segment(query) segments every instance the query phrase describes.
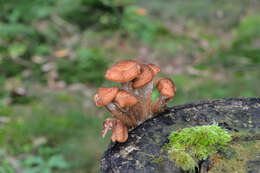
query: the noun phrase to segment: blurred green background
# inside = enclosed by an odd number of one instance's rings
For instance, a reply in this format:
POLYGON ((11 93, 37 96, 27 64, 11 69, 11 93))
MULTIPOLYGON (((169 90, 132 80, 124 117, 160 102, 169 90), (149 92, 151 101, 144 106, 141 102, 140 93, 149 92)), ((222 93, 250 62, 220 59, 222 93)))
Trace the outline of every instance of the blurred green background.
MULTIPOLYGON (((177 93, 170 105, 181 104, 206 99, 212 99, 230 97, 260 97, 260 0, 184 0, 180 1, 176 0, 57 0, 0 0, 0 153, 0 173, 57 173, 61 172, 90 173, 100 172, 100 159, 109 142, 109 135, 103 140, 101 136, 102 123, 104 119, 111 116, 105 109, 96 107, 92 101, 98 86, 111 86, 116 84, 104 80, 104 73, 109 66, 122 59, 135 59, 141 62, 147 63, 151 62, 160 66, 162 71, 159 77, 172 77, 177 87, 177 93)), ((159 94, 155 91, 153 95, 154 100, 159 94)))

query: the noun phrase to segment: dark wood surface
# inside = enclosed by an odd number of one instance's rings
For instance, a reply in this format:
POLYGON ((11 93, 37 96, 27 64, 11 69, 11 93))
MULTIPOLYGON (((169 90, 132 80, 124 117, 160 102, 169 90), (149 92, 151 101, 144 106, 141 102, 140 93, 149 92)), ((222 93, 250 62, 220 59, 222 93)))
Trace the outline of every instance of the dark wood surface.
MULTIPOLYGON (((124 143, 111 143, 105 152, 101 161, 101 169, 103 173, 155 173, 168 172, 179 173, 183 172, 180 168, 176 167, 174 163, 166 157, 163 162, 157 162, 156 158, 160 157, 161 153, 161 149, 168 141, 168 135, 173 131, 182 128, 200 125, 206 125, 215 123, 231 132, 243 132, 245 139, 243 140, 260 140, 260 98, 230 98, 228 99, 222 99, 205 101, 177 106, 169 108, 163 113, 156 116, 146 121, 131 131, 128 140, 124 143)), ((245 166, 248 173, 259 173, 260 169, 260 151, 255 151, 259 153, 259 157, 253 160, 249 160, 245 166)))

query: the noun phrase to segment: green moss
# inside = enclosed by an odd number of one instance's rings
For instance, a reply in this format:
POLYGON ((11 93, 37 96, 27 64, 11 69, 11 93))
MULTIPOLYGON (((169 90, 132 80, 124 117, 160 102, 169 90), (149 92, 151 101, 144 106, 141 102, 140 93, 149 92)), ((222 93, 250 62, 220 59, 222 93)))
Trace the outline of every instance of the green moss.
POLYGON ((231 136, 227 132, 216 125, 209 125, 207 126, 200 126, 189 128, 185 128, 181 130, 172 132, 169 137, 170 142, 167 146, 168 153, 170 159, 175 161, 176 165, 180 167, 184 170, 194 172, 196 167, 198 167, 198 162, 207 159, 211 155, 215 153, 220 149, 224 149, 226 144, 232 140, 231 136))

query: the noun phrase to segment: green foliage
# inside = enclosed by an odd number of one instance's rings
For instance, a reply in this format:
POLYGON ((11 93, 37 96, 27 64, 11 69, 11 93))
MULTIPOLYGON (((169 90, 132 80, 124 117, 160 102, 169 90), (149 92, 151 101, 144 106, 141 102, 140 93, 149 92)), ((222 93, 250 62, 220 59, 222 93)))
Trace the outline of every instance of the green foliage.
POLYGON ((29 117, 23 121, 17 120, 6 124, 4 130, 3 128, 0 134, 0 141, 2 145, 7 145, 10 153, 17 154, 22 153, 32 149, 32 145, 33 141, 31 140, 35 137, 39 137, 44 136, 51 142, 49 143, 57 144, 63 141, 63 140, 72 136, 79 131, 86 121, 86 119, 78 112, 71 112, 66 115, 55 115, 51 118, 45 115, 50 115, 51 113, 40 108, 35 108, 32 113, 38 116, 29 117), (14 136, 10 139, 9 136, 14 136))
POLYGON ((60 171, 64 170, 63 171, 69 167, 69 165, 64 159, 61 155, 54 155, 52 156, 46 160, 43 158, 39 156, 33 156, 27 157, 24 163, 27 168, 25 171, 25 173, 40 173, 38 172, 47 173, 52 173, 54 169, 60 171))
POLYGON ((82 108, 79 104, 83 103, 86 97, 76 97, 76 96, 66 92, 58 94, 54 92, 51 93, 42 95, 39 102, 34 102, 25 106, 16 106, 12 105, 12 113, 11 120, 3 125, 0 134, 0 145, 7 150, 9 154, 15 157, 24 154, 42 158, 46 164, 53 155, 62 155, 69 163, 68 172, 76 172, 82 169, 82 171, 87 169, 97 173, 99 169, 96 161, 101 157, 103 150, 108 142, 108 139, 97 138, 100 134, 102 128, 100 125, 103 121, 104 117, 98 117, 93 113, 91 109, 87 109, 88 112, 83 112, 82 108))
POLYGON ((3 116, 7 117, 12 115, 12 110, 11 106, 8 105, 3 103, 0 103, 0 117, 3 116))
POLYGON ((220 64, 225 67, 235 67, 239 68, 244 67, 251 68, 252 66, 256 66, 256 68, 259 68, 260 60, 260 50, 258 44, 258 42, 260 38, 259 32, 260 26, 260 16, 258 15, 251 15, 243 18, 241 22, 235 30, 233 36, 233 40, 229 49, 219 49, 217 55, 215 59, 211 59, 210 62, 212 64, 220 64))
POLYGON ((234 54, 236 54, 242 57, 250 58, 249 59, 253 61, 251 62, 254 63, 260 63, 260 49, 258 45, 258 41, 260 40, 260 32, 259 34, 260 26, 260 16, 258 15, 254 15, 244 18, 243 20, 239 27, 237 28, 235 33, 234 35, 233 50, 234 54))
POLYGON ((124 11, 123 16, 121 22, 121 29, 125 32, 131 36, 135 35, 134 36, 141 39, 143 41, 147 43, 154 40, 158 35, 167 32, 167 29, 163 26, 150 19, 147 15, 147 14, 146 10, 142 8, 138 8, 137 6, 128 6, 124 11))
POLYGON ((0 60, 0 72, 6 76, 9 77, 20 75, 22 71, 26 70, 32 70, 33 75, 38 77, 40 74, 40 69, 38 64, 32 61, 33 56, 38 55, 42 55, 42 46, 54 42, 54 40, 51 35, 52 29, 47 36, 35 25, 30 25, 34 22, 48 17, 51 12, 52 6, 53 5, 52 1, 45 1, 41 0, 35 1, 22 0, 18 2, 13 0, 6 2, 0 2, 0 6, 2 7, 0 18, 1 19, 0 26, 1 33, 0 34, 1 40, 0 49, 0 53, 2 57, 0 60))
POLYGON ((6 124, 4 130, 3 128, 0 134, 0 144, 3 146, 7 146, 7 150, 9 150, 9 152, 13 154, 18 153, 24 152, 30 150, 31 150, 32 142, 30 138, 31 137, 27 135, 26 129, 23 122, 19 122, 15 121, 17 122, 8 123, 6 124), (15 138, 12 138, 8 139, 9 134, 11 136, 15 136, 15 138))
POLYGON ((9 158, 8 160, 7 155, 4 151, 0 151, 0 172, 3 173, 15 173, 15 170, 10 163, 9 158))
POLYGON ((2 106, 3 105, 2 100, 4 98, 8 96, 8 93, 6 89, 5 88, 5 84, 6 80, 4 76, 0 76, 0 106, 2 106))
POLYGON ((67 0, 63 1, 58 1, 58 5, 57 6, 58 10, 58 14, 60 15, 68 21, 72 22, 77 24, 82 28, 92 25, 103 28, 103 27, 112 28, 118 28, 119 24, 121 20, 124 9, 127 5, 131 4, 134 0, 67 0), (89 17, 84 17, 87 16, 89 17))
POLYGON ((53 5, 55 1, 49 0, 39 0, 35 1, 21 0, 20 1, 10 0, 0 4, 2 8, 0 18, 7 20, 12 23, 17 23, 15 22, 21 21, 25 23, 28 23, 34 20, 37 20, 42 19, 49 15, 53 5))
POLYGON ((183 170, 195 171, 195 167, 197 167, 199 161, 207 159, 210 155, 216 153, 219 149, 224 149, 226 144, 231 141, 231 137, 228 132, 222 129, 216 125, 210 125, 206 126, 200 126, 189 128, 185 128, 180 132, 172 132, 169 137, 170 142, 167 145, 167 147, 170 159, 174 160, 177 166, 181 167, 183 170))
POLYGON ((3 159, 5 160, 0 161, 0 172, 3 173, 1 172, 6 173, 15 173, 15 169, 11 166, 10 161, 7 159, 3 159))
POLYGON ((78 82, 89 83, 87 84, 97 85, 97 86, 102 84, 104 80, 104 74, 107 69, 108 65, 108 61, 106 57, 104 52, 100 49, 96 48, 91 48, 89 49, 79 49, 77 52, 77 58, 71 62, 65 59, 66 60, 60 60, 58 63, 58 71, 61 75, 61 79, 62 79, 69 83, 78 82))
POLYGON ((260 26, 260 16, 258 15, 252 15, 244 18, 239 26, 236 30, 234 36, 235 38, 233 43, 233 47, 238 49, 243 47, 246 46, 251 47, 253 42, 260 38, 260 32, 259 34, 260 26))
MULTIPOLYGON (((183 23, 184 25, 188 25, 193 22, 200 25, 206 24, 208 28, 209 27, 220 27, 226 29, 234 26, 239 22, 239 18, 246 10, 250 8, 253 3, 249 1, 239 0, 231 0, 227 1, 223 0, 214 1, 208 0, 200 0, 186 1, 170 0, 162 2, 155 0, 141 0, 143 1, 138 1, 138 5, 144 6, 149 10, 153 11, 155 15, 160 17, 162 20, 169 21, 174 24, 179 23, 183 23), (243 8, 240 7, 243 5, 243 8)), ((256 7, 260 3, 255 3, 256 7)))

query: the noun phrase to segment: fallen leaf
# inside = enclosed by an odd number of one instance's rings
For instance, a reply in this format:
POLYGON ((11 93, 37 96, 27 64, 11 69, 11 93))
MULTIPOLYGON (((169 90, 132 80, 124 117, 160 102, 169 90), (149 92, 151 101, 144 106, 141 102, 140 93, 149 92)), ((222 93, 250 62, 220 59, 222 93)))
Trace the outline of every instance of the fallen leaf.
POLYGON ((55 52, 55 56, 58 58, 60 58, 64 57, 68 55, 68 51, 64 49, 63 50, 59 50, 55 52))
POLYGON ((141 16, 145 16, 147 14, 147 10, 143 8, 138 8, 136 11, 137 14, 141 16))

